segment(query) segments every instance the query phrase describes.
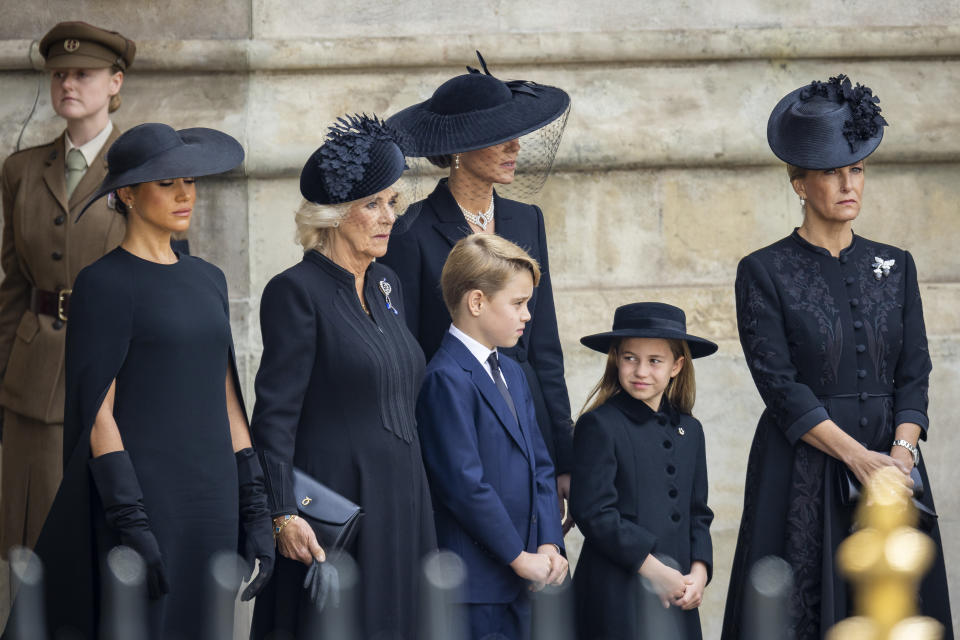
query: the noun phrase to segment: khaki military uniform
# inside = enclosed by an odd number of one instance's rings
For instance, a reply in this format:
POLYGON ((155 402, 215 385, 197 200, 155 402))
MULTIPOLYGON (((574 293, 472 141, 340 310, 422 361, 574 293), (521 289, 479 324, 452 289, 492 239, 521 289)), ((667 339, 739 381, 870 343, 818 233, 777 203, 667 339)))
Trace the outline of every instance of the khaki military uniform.
POLYGON ((0 259, 4 273, 0 289, 0 401, 4 414, 2 477, 2 503, 0 507, 0 551, 4 556, 11 545, 20 544, 33 547, 56 492, 62 473, 62 428, 64 404, 64 368, 66 323, 54 316, 31 311, 31 290, 55 292, 71 288, 79 271, 117 246, 123 238, 126 219, 108 207, 106 197, 93 204, 76 224, 76 216, 107 174, 106 152, 120 133, 116 126, 68 200, 65 179, 65 134, 48 144, 24 150, 10 156, 2 167, 3 232, 0 259))

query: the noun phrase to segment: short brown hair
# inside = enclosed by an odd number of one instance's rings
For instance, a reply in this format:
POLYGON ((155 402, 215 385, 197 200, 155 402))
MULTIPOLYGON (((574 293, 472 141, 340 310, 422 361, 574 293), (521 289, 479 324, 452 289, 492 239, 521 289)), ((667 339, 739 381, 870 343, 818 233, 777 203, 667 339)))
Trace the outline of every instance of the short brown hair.
POLYGON ((534 287, 538 285, 540 278, 539 264, 520 247, 512 242, 494 234, 477 233, 467 236, 456 243, 450 253, 442 270, 440 281, 443 298, 449 312, 453 316, 457 306, 468 291, 479 290, 488 296, 492 296, 505 287, 509 279, 517 272, 527 271, 532 275, 534 287))

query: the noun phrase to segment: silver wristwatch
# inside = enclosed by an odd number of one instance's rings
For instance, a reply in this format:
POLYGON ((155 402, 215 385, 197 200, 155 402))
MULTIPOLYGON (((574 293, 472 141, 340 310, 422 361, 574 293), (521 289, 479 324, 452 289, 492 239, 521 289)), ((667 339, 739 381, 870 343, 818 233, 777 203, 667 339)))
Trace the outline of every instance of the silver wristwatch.
POLYGON ((912 454, 914 466, 918 466, 919 462, 920 455, 919 448, 913 445, 909 442, 903 439, 900 439, 893 441, 892 446, 898 446, 902 447, 906 449, 912 454))

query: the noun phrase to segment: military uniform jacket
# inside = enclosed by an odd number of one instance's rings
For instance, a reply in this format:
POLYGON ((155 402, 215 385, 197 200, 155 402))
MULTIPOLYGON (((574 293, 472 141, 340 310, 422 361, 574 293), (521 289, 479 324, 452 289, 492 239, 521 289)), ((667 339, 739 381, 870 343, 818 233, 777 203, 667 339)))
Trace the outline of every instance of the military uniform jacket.
POLYGON ((121 132, 116 127, 68 200, 65 182, 65 133, 50 143, 14 153, 4 163, 2 173, 3 232, 0 259, 4 274, 0 292, 0 405, 22 415, 51 424, 63 422, 65 327, 59 319, 30 312, 31 289, 54 291, 71 288, 79 271, 117 246, 124 236, 125 220, 101 200, 90 207, 78 223, 74 222, 81 209, 106 175, 106 152, 121 132))

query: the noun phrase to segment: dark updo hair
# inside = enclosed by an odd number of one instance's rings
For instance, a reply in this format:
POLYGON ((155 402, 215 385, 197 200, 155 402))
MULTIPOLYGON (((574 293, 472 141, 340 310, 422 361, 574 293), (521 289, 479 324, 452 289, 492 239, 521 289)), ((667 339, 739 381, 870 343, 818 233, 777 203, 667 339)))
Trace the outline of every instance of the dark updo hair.
POLYGON ((117 213, 125 217, 129 216, 128 215, 128 208, 119 196, 118 191, 116 190, 112 192, 111 191, 110 196, 112 196, 114 207, 117 213))
POLYGON ((443 168, 449 168, 452 163, 452 154, 446 154, 448 155, 432 156, 427 156, 427 160, 432 164, 438 167, 443 168))

